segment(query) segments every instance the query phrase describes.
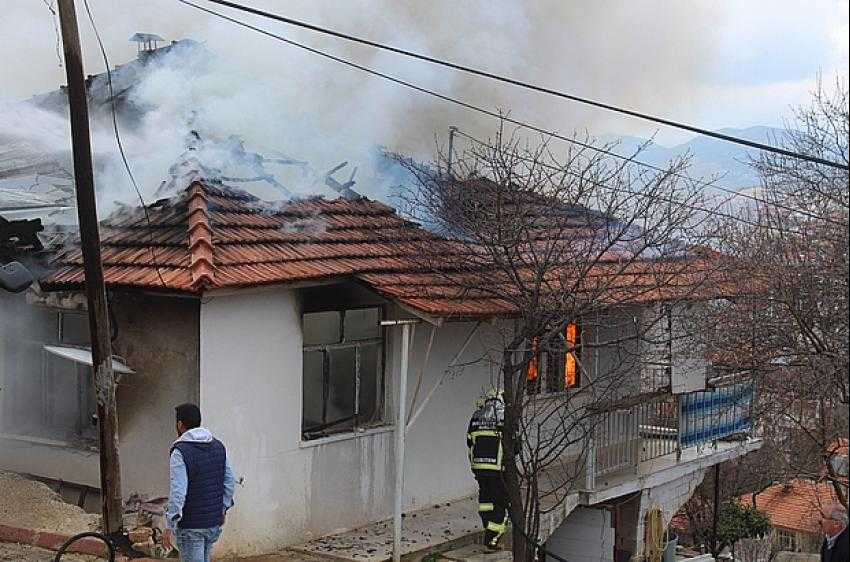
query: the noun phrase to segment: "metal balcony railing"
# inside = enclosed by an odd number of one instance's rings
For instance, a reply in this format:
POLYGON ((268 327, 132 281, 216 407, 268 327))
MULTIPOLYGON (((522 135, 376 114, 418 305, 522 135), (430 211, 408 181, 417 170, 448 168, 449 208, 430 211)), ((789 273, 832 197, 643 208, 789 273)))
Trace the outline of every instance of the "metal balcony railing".
POLYGON ((586 489, 594 489, 597 477, 628 470, 637 473, 640 463, 673 454, 680 458, 683 448, 704 445, 734 435, 750 431, 752 426, 751 411, 754 393, 752 382, 743 382, 719 388, 677 395, 664 394, 626 408, 614 409, 595 415, 591 429, 586 475, 586 489))

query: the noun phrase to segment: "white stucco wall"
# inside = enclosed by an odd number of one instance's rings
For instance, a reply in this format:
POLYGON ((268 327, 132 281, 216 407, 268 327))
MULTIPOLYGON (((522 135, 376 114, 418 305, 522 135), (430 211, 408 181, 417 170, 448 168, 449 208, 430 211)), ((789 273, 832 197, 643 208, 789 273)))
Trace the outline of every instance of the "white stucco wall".
POLYGON ((611 514, 609 510, 584 507, 578 507, 573 510, 562 524, 548 539, 546 545, 547 550, 572 562, 613 562, 614 542, 614 530, 612 526, 611 514))
POLYGON ((654 487, 645 489, 641 493, 636 533, 638 555, 643 553, 645 532, 644 525, 646 514, 653 509, 657 508, 661 510, 664 528, 668 526, 673 517, 690 498, 707 473, 707 468, 686 473, 676 479, 654 487))
MULTIPOLYGON (((228 516, 227 528, 220 544, 220 552, 261 553, 339 530, 357 527, 391 515, 394 471, 393 433, 384 428, 356 437, 338 436, 301 444, 302 342, 298 293, 281 289, 267 292, 240 293, 206 299, 201 309, 201 405, 205 424, 225 442, 237 477, 245 480, 237 489, 237 506, 228 516)), ((405 509, 420 507, 439 500, 465 496, 475 491, 465 451, 465 433, 475 398, 490 381, 490 370, 479 362, 442 386, 411 430, 407 439, 405 509)), ((419 400, 427 393, 461 345, 472 324, 450 324, 438 330, 424 374, 419 400)), ((393 420, 393 399, 400 358, 397 328, 390 328, 385 373, 388 401, 384 419, 393 420)), ((409 372, 409 401, 422 363, 429 327, 423 324, 416 329, 409 372)), ((461 360, 482 356, 484 336, 475 337, 461 360)))

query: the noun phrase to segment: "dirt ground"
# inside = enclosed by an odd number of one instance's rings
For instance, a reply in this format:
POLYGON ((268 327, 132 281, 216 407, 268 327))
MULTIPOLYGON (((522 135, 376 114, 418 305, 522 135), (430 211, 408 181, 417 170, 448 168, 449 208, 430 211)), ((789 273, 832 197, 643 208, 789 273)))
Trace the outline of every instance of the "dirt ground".
POLYGON ((73 534, 97 528, 100 516, 86 513, 76 506, 65 503, 60 496, 43 483, 31 480, 16 474, 0 471, 0 523, 12 526, 68 534, 73 534))
MULTIPOLYGON (((10 543, 4 543, 0 542, 0 561, 29 562, 52 562, 56 553, 52 551, 25 545, 10 543)), ((69 554, 63 556, 62 562, 105 562, 105 559, 89 556, 69 554)))

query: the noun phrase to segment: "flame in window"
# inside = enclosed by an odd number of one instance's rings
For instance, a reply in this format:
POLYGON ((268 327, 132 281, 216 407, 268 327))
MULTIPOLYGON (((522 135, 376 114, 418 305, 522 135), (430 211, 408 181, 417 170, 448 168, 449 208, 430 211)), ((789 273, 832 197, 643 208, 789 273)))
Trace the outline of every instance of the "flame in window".
POLYGON ((577 343, 578 330, 575 322, 569 322, 565 329, 565 340, 567 344, 567 351, 565 355, 565 388, 575 387, 577 383, 577 363, 574 350, 577 343))
POLYGON ((529 362, 527 369, 527 381, 534 381, 538 378, 539 364, 539 342, 538 338, 533 338, 531 342, 531 347, 532 357, 529 362))

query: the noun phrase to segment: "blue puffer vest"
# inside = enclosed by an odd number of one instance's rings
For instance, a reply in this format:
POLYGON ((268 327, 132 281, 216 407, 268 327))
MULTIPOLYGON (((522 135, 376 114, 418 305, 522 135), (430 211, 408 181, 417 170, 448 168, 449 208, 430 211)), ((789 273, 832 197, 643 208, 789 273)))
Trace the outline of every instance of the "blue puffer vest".
POLYGON ((182 529, 204 529, 220 526, 223 522, 224 481, 226 461, 226 449, 220 441, 214 439, 207 443, 182 441, 175 443, 173 447, 180 451, 187 471, 188 487, 182 514, 178 527, 182 529))

